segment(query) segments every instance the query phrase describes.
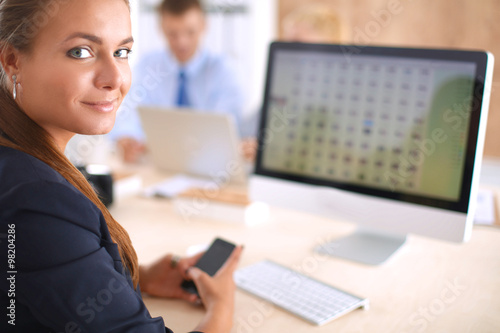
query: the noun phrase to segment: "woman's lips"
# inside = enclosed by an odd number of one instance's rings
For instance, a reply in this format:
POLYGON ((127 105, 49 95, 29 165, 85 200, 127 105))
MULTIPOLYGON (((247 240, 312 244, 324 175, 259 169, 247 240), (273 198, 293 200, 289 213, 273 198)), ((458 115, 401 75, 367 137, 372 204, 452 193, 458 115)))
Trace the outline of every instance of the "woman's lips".
POLYGON ((88 102, 82 102, 82 104, 95 110, 100 112, 107 113, 112 112, 115 108, 116 99, 112 101, 88 102))

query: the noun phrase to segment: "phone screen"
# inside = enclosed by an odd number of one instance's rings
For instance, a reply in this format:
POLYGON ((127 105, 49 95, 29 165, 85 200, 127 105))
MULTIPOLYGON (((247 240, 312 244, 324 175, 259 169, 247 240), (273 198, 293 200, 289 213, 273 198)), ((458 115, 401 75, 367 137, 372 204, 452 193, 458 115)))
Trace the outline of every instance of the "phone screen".
MULTIPOLYGON (((220 268, 230 256, 235 247, 235 245, 219 238, 216 238, 209 248, 205 253, 194 266, 202 270, 211 276, 215 275, 220 268)), ((182 288, 191 293, 198 294, 197 289, 193 281, 184 280, 182 283, 182 288)))

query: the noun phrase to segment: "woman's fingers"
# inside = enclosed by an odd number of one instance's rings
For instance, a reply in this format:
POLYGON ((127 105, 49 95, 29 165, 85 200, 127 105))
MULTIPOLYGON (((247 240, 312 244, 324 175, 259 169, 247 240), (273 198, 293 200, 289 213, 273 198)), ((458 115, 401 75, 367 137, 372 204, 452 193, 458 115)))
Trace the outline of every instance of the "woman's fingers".
POLYGON ((179 271, 183 278, 188 279, 187 270, 194 266, 199 260, 203 255, 206 252, 202 252, 192 257, 190 257, 181 259, 178 264, 178 267, 179 271))

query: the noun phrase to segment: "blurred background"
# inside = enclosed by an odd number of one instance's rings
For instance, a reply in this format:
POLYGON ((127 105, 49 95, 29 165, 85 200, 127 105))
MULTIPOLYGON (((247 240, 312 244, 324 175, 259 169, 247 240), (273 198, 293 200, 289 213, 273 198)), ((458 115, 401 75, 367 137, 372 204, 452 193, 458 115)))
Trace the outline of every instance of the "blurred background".
POLYGON ((496 61, 485 147, 485 156, 500 157, 500 15, 500 1, 496 0, 320 0, 313 1, 298 0, 277 0, 278 27, 285 16, 296 8, 305 4, 318 3, 332 7, 336 11, 346 27, 347 43, 357 42, 379 45, 441 48, 477 49, 490 51, 496 57, 496 61))
MULTIPOLYGON (((226 54, 235 62, 240 77, 246 88, 246 100, 245 117, 257 112, 262 98, 268 42, 283 37, 283 20, 296 9, 305 5, 320 4, 330 8, 337 12, 343 26, 342 37, 344 43, 442 48, 477 49, 490 51, 495 55, 500 55, 500 1, 495 0, 291 0, 205 0, 209 23, 205 44, 209 49, 226 54)), ((134 59, 147 52, 160 47, 166 47, 158 27, 158 16, 154 10, 159 0, 134 0, 135 33, 137 41, 134 59)), ((500 74, 500 66, 496 65, 485 150, 485 156, 500 157, 500 74)))
MULTIPOLYGON (((391 46, 472 49, 491 51, 497 58, 497 65, 495 70, 485 147, 485 156, 500 166, 500 64, 500 0, 205 0, 204 4, 207 11, 208 25, 204 43, 205 47, 230 59, 245 90, 245 105, 242 116, 246 119, 257 119, 262 101, 269 42, 286 38, 286 21, 293 15, 299 13, 306 6, 318 5, 325 10, 331 10, 336 14, 340 23, 341 30, 338 42, 346 43, 391 46)), ((130 60, 132 66, 145 54, 151 51, 168 47, 160 30, 159 17, 156 8, 161 0, 131 0, 132 14, 135 41, 134 52, 130 60)), ((74 148, 70 155, 81 157, 91 155, 88 146, 95 150, 101 143, 89 143, 89 139, 82 140, 77 137, 74 141, 74 148)))

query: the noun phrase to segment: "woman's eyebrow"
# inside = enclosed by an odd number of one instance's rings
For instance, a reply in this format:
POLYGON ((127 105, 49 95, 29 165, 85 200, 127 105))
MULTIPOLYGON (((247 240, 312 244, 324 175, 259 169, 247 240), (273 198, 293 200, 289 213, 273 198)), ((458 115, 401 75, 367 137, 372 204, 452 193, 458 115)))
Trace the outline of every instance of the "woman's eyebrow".
MULTIPOLYGON (((102 45, 103 42, 101 38, 97 36, 86 33, 81 32, 77 32, 72 34, 65 39, 63 43, 65 43, 70 40, 76 38, 81 38, 86 39, 99 45, 102 45)), ((135 41, 134 40, 132 36, 125 39, 118 44, 122 45, 130 43, 135 41)))
POLYGON ((100 45, 102 44, 102 39, 94 35, 89 34, 81 32, 75 32, 66 38, 63 42, 64 43, 65 43, 71 40, 71 39, 80 38, 86 39, 100 45))
POLYGON ((123 45, 125 44, 132 43, 134 42, 134 38, 132 36, 130 37, 129 37, 123 40, 119 45, 123 45))

